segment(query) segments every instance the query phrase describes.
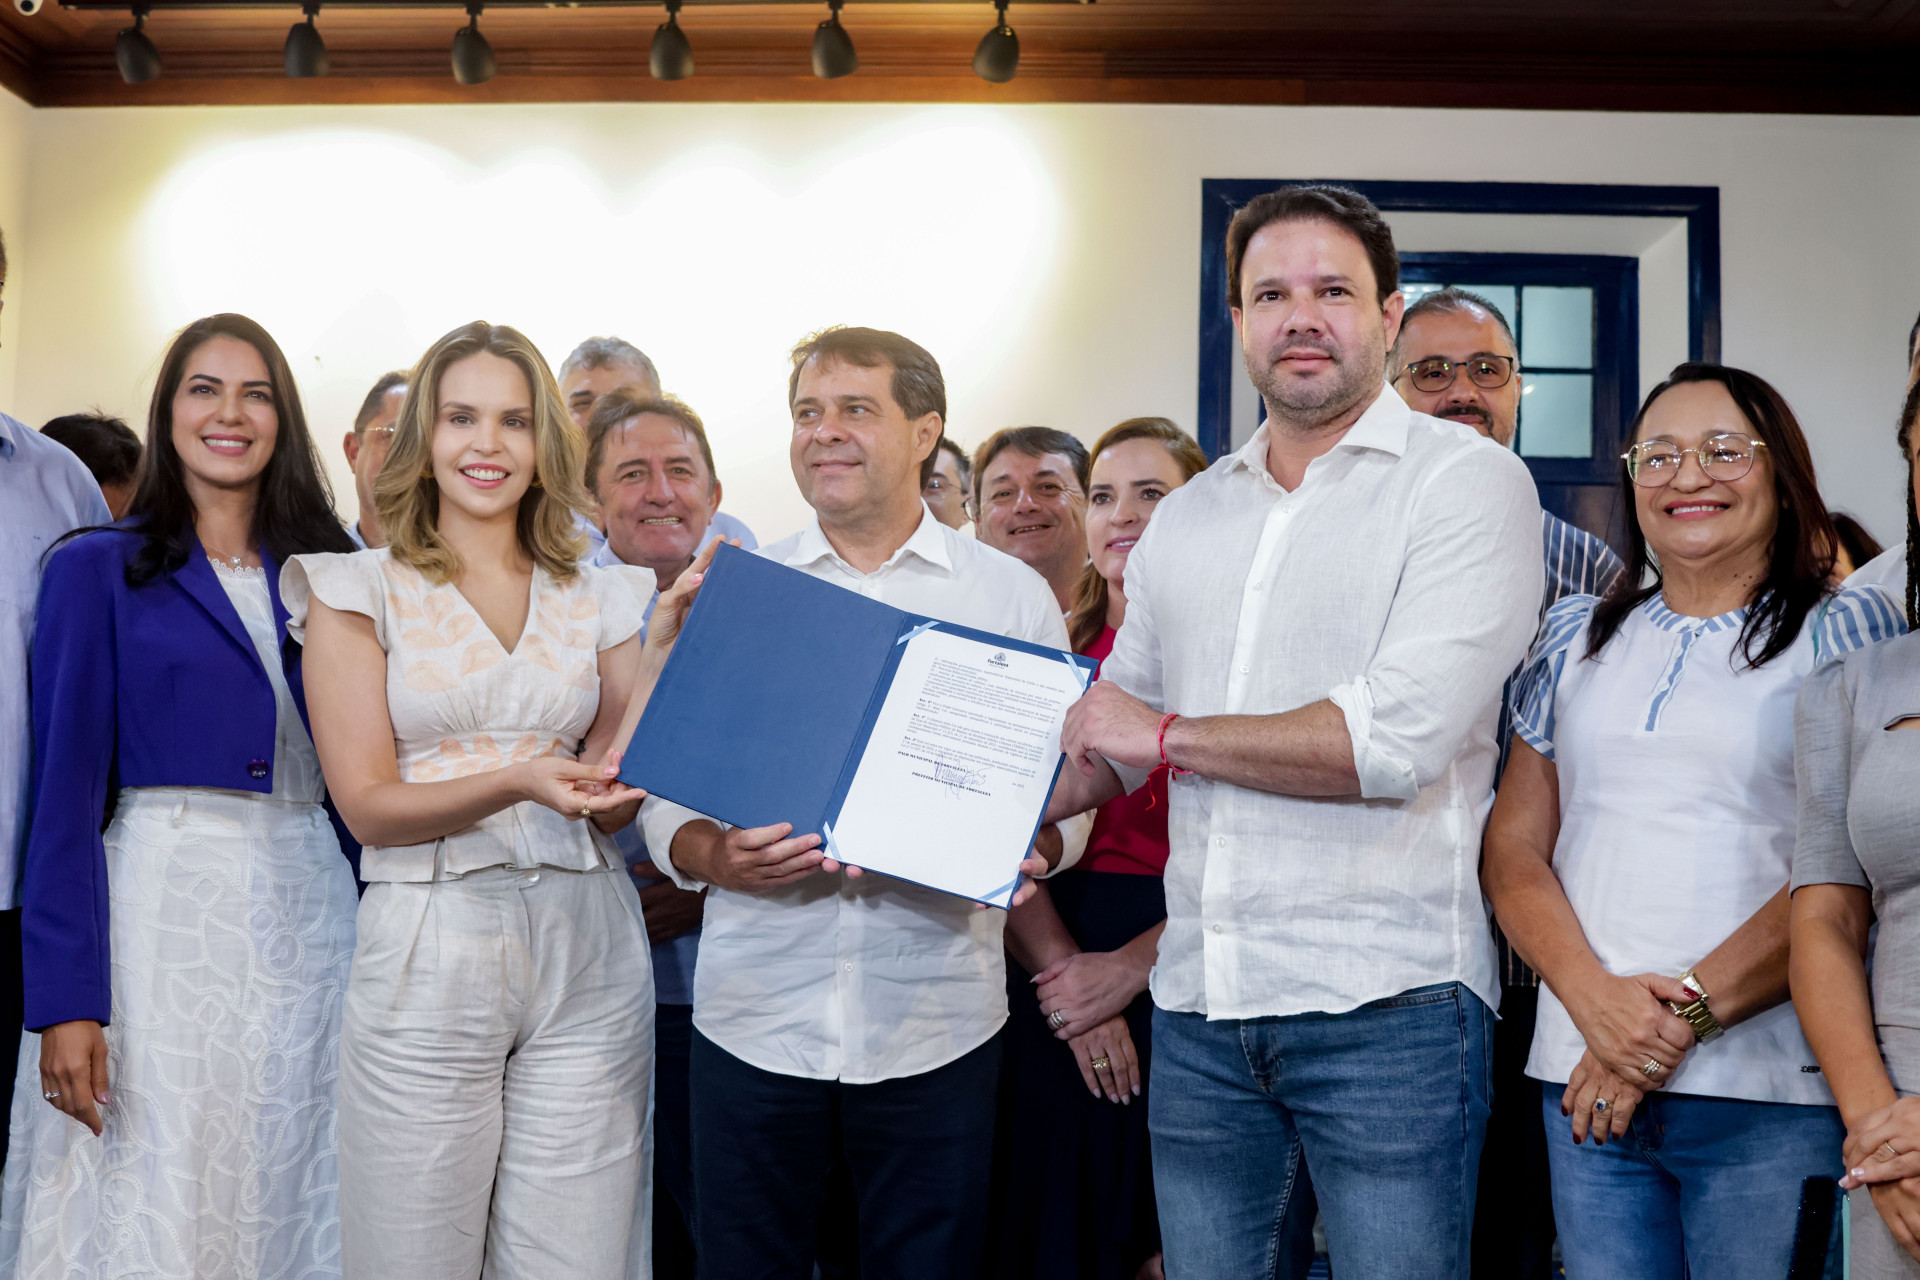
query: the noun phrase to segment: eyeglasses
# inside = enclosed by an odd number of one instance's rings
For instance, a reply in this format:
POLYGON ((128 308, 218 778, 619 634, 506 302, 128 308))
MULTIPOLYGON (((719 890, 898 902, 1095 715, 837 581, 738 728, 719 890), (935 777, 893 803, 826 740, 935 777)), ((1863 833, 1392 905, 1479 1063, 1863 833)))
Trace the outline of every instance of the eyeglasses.
POLYGON ((923 493, 938 493, 957 486, 940 475, 936 474, 929 478, 923 486, 923 493))
POLYGON ((1434 357, 1407 365, 1405 371, 1417 389, 1427 392, 1443 391, 1454 383, 1458 371, 1465 370, 1472 385, 1491 390, 1507 385, 1512 378, 1518 363, 1514 357, 1482 355, 1460 362, 1434 357))
POLYGON ((1751 469, 1757 452, 1766 443, 1740 433, 1723 433, 1708 438, 1696 449, 1682 449, 1670 441, 1655 440, 1638 443, 1622 455, 1633 483, 1647 489, 1668 485, 1678 473, 1687 454, 1694 455, 1704 473, 1713 481, 1730 482, 1744 477, 1751 469))

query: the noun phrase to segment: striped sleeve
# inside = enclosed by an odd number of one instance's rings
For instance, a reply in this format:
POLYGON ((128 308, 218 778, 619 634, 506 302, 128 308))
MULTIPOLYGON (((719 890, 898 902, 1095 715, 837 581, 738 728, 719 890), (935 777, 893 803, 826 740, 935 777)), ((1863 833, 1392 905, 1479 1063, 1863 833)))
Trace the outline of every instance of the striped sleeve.
POLYGON ((1845 588, 1824 602, 1819 608, 1814 626, 1815 662, 1826 662, 1905 633, 1908 629, 1901 606, 1890 592, 1879 585, 1864 584, 1845 588))
POLYGON ((1558 684, 1574 639, 1583 634, 1598 599, 1589 595, 1572 595, 1557 602, 1549 609, 1537 640, 1517 678, 1514 699, 1513 733, 1549 760, 1554 759, 1555 705, 1558 684))
POLYGON ((1543 511, 1543 548, 1545 556, 1548 605, 1574 595, 1603 596, 1623 569, 1621 560, 1601 538, 1543 511))

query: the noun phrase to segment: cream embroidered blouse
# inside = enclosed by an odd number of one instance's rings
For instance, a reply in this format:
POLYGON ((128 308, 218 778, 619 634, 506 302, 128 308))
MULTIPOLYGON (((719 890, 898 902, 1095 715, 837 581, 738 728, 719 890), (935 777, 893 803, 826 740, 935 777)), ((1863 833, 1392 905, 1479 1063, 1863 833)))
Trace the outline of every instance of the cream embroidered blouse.
MULTIPOLYGON (((304 643, 309 599, 315 594, 330 607, 368 616, 387 655, 387 690, 401 780, 423 782, 466 776, 551 754, 575 759, 599 708, 598 654, 640 632, 654 584, 652 571, 635 567, 597 568, 582 564, 577 578, 562 584, 536 566, 526 627, 511 652, 505 649, 454 585, 433 583, 382 548, 347 554, 311 554, 289 558, 280 583, 292 637, 304 643)), ((494 867, 548 866, 578 871, 622 868, 624 862, 609 836, 533 802, 521 802, 440 840, 419 845, 364 848, 360 872, 366 881, 424 882, 494 867)))

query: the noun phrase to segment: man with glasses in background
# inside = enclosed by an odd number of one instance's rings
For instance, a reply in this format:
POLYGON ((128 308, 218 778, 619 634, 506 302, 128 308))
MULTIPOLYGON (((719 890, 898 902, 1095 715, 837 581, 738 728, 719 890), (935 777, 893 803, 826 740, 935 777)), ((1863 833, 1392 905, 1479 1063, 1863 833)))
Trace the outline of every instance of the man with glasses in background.
POLYGON ((972 472, 971 464, 964 448, 944 434, 922 468, 922 497, 938 522, 964 532, 971 521, 968 512, 970 483, 972 472))
MULTIPOLYGON (((1496 925, 1501 985, 1500 1021, 1494 1031, 1493 1062, 1494 1093, 1477 1194, 1472 1263, 1475 1280, 1546 1280, 1552 1273, 1553 1219, 1544 1124, 1536 1086, 1524 1076, 1538 1003, 1538 977, 1511 949, 1496 925)), ((1491 301, 1467 290, 1450 287, 1422 297, 1407 307, 1391 364, 1395 389, 1414 411, 1467 425, 1510 449, 1516 439, 1522 383, 1516 344, 1506 319, 1491 301)), ((1541 612, 1568 594, 1602 595, 1622 569, 1621 561, 1603 541, 1543 510, 1541 514, 1546 573, 1541 612)), ((1504 697, 1498 732, 1502 764, 1512 732, 1511 680, 1504 697)))
POLYGON ((1087 557, 1085 516, 1090 460, 1085 444, 1069 433, 1039 426, 1024 426, 997 431, 975 452, 975 492, 972 510, 978 537, 990 546, 1022 560, 1046 578, 1064 614, 1070 609, 1087 557))
POLYGON ((380 527, 373 494, 374 483, 388 455, 397 421, 404 403, 409 375, 406 371, 393 371, 382 376, 368 392, 355 418, 353 429, 343 439, 343 448, 353 472, 358 506, 357 519, 346 526, 349 536, 361 550, 385 546, 387 540, 380 527))

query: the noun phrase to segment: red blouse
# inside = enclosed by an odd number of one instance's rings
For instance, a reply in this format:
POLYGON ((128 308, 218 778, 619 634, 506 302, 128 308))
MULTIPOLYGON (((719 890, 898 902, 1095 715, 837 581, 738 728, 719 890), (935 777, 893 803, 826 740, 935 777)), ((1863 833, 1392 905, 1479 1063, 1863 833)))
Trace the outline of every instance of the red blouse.
MULTIPOLYGON (((1157 770, 1146 785, 1134 793, 1120 795, 1098 808, 1086 849, 1077 866, 1092 871, 1163 876, 1170 851, 1168 828, 1168 774, 1157 770)), ((1085 655, 1103 661, 1112 649, 1116 632, 1110 625, 1084 650, 1085 655)))

